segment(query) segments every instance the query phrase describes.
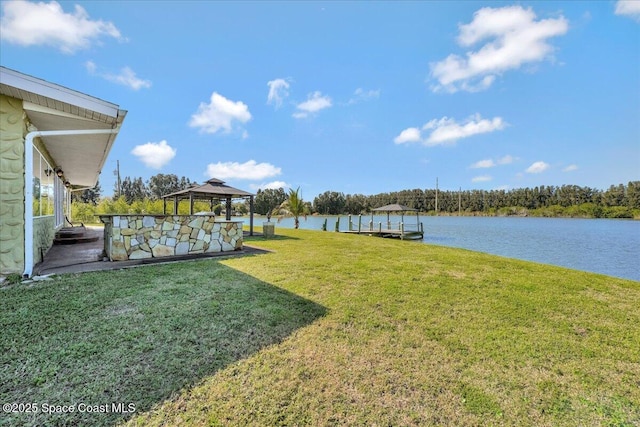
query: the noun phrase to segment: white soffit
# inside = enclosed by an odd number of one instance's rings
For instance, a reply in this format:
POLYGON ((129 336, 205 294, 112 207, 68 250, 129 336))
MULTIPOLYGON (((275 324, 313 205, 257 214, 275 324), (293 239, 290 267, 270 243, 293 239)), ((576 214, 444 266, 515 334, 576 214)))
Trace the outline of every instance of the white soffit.
MULTIPOLYGON (((23 108, 33 126, 39 131, 112 129, 119 130, 127 112, 119 109, 118 105, 30 76, 0 66, 0 93, 23 100, 23 108)), ((117 135, 115 134, 51 136, 41 137, 43 144, 57 167, 62 168, 66 179, 74 186, 91 187, 95 185, 117 135)))

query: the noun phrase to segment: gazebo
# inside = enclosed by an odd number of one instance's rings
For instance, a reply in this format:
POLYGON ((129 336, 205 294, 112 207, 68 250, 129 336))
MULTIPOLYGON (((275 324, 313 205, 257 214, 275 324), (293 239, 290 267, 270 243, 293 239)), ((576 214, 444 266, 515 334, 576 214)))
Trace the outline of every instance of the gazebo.
POLYGON ((232 199, 249 199, 250 205, 250 235, 253 235, 254 196, 254 194, 227 185, 222 181, 215 178, 211 178, 201 185, 197 185, 184 190, 162 196, 164 214, 167 215, 167 199, 173 199, 173 214, 178 215, 178 205, 181 200, 189 200, 190 206, 189 212, 192 216, 194 213, 194 200, 208 200, 210 203, 210 209, 213 210, 214 200, 225 200, 226 214, 226 221, 231 220, 232 204, 232 199))

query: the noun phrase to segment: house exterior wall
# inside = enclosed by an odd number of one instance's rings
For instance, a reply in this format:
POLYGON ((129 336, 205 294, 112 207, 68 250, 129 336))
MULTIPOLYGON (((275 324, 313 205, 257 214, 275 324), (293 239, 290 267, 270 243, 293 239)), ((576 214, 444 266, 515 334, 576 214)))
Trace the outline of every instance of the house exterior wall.
POLYGON ((24 174, 24 139, 26 132, 25 116, 21 100, 0 95, 0 274, 21 273, 24 269, 24 174))
POLYGON ((41 217, 34 218, 33 227, 34 236, 33 237, 34 241, 33 246, 33 257, 34 265, 42 261, 44 256, 51 247, 52 247, 55 236, 54 216, 43 216, 41 217))

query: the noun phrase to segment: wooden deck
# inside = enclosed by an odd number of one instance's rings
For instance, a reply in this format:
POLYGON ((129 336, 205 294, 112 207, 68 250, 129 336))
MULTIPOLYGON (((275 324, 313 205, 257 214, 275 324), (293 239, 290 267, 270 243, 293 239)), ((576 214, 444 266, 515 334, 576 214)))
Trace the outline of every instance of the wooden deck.
POLYGON ((364 230, 346 230, 340 231, 341 233, 356 234, 362 234, 372 236, 388 238, 399 238, 402 240, 418 240, 423 238, 424 234, 422 231, 403 231, 395 229, 385 229, 371 230, 368 229, 364 230))

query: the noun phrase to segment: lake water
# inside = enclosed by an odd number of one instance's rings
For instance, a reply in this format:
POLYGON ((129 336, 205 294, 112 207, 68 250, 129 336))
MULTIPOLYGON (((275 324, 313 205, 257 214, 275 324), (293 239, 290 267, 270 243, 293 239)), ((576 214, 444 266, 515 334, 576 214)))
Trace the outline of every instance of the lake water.
MULTIPOLYGON (((417 242, 462 248, 513 258, 532 261, 640 281, 640 221, 627 220, 500 217, 443 217, 421 216, 420 221, 424 226, 425 239, 417 242)), ((335 231, 336 216, 310 216, 300 220, 300 228, 320 230, 326 218, 328 231, 335 231)), ((293 218, 285 218, 276 224, 276 233, 278 227, 293 228, 293 218)), ((347 230, 347 216, 340 216, 340 230, 347 230)), ((405 224, 416 225, 416 216, 404 216, 405 224)), ((362 216, 362 224, 368 226, 371 216, 362 216)), ((376 216, 373 223, 386 222, 386 217, 376 216)), ((262 226, 263 218, 255 217, 255 225, 262 226)), ((391 216, 390 220, 396 223, 400 221, 400 216, 391 216)), ((358 217, 353 215, 352 220, 357 228, 358 217)), ((408 245, 417 243, 407 241, 408 245)))

